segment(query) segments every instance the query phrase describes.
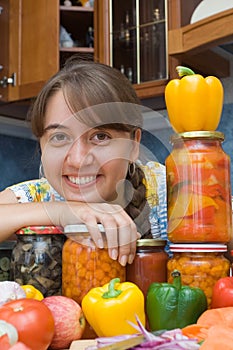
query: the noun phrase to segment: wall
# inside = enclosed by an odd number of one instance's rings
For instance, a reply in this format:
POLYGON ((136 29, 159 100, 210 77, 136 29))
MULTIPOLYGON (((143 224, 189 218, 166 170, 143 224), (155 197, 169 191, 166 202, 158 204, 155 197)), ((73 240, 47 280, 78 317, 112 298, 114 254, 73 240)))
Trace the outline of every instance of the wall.
POLYGON ((0 190, 12 184, 26 180, 38 177, 39 159, 39 153, 36 141, 24 138, 0 134, 0 170, 1 168, 0 177, 0 190))

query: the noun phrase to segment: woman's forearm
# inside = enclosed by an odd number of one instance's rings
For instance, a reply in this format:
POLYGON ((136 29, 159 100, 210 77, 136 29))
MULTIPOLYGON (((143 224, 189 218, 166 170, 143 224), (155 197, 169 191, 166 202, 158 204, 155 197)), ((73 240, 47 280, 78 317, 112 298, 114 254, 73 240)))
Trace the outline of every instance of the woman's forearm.
MULTIPOLYGON (((41 202, 34 203, 28 203, 0 204, 0 241, 3 241, 7 239, 14 233, 21 228, 32 225, 55 225, 59 224, 55 221, 56 214, 52 219, 52 210, 48 211, 47 203, 41 202)), ((57 204, 55 203, 52 205, 54 206, 57 204)), ((51 203, 48 204, 51 206, 51 203)))

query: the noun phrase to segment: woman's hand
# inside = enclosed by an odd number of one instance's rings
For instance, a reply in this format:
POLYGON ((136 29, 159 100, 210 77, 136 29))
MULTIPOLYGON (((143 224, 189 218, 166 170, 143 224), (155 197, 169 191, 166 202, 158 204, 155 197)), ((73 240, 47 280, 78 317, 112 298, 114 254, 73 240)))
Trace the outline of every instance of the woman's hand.
POLYGON ((91 236, 95 243, 99 248, 103 248, 104 244, 102 236, 98 226, 99 223, 104 226, 107 242, 110 257, 114 260, 118 260, 123 267, 128 263, 132 263, 134 259, 136 251, 136 242, 140 235, 137 231, 136 225, 133 221, 123 209, 121 206, 104 203, 94 203, 60 202, 62 204, 59 216, 60 225, 64 227, 65 225, 84 223, 87 227, 91 236))

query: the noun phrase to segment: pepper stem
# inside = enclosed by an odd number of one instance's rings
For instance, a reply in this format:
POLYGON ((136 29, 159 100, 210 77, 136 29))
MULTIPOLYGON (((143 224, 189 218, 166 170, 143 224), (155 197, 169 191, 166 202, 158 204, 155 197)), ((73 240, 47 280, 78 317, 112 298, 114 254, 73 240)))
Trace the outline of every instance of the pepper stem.
POLYGON ((112 279, 109 283, 108 287, 108 291, 104 293, 103 292, 102 298, 108 299, 111 298, 115 298, 119 296, 122 292, 121 290, 116 290, 115 287, 116 283, 120 283, 120 279, 119 278, 116 278, 112 279))
POLYGON ((179 271, 178 270, 174 270, 171 274, 173 278, 173 284, 178 290, 181 289, 181 275, 179 271))
POLYGON ((176 70, 178 74, 180 78, 181 77, 189 75, 193 75, 195 74, 193 70, 189 68, 182 66, 178 66, 177 65, 176 70))

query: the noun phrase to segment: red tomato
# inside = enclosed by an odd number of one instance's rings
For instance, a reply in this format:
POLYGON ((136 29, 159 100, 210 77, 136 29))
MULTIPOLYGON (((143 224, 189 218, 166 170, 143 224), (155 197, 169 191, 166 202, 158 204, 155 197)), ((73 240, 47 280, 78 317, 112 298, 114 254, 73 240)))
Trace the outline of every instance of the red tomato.
POLYGON ((3 350, 9 350, 11 346, 9 340, 8 336, 6 333, 0 336, 0 349, 3 350))
POLYGON ((9 302, 5 304, 0 307, 0 319, 10 323, 15 326, 18 332, 19 341, 23 343, 27 346, 33 350, 44 350, 48 349, 53 337, 55 330, 55 324, 54 319, 51 312, 47 306, 40 301, 33 299, 29 299, 25 298, 9 302))

